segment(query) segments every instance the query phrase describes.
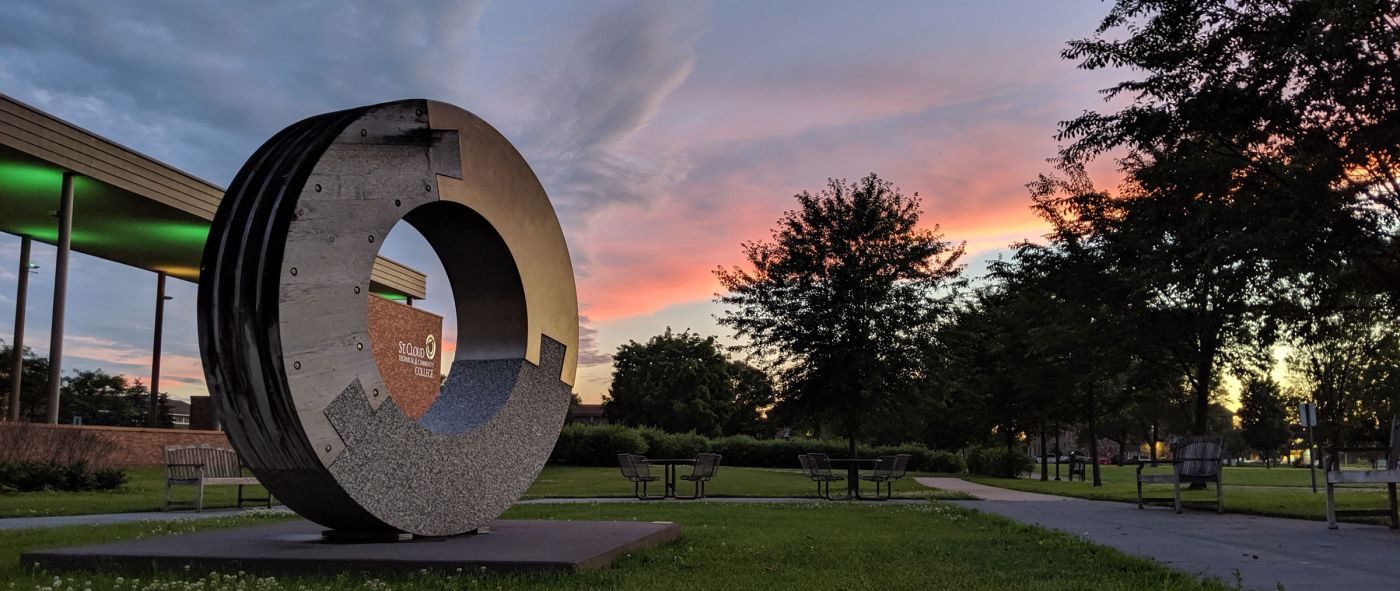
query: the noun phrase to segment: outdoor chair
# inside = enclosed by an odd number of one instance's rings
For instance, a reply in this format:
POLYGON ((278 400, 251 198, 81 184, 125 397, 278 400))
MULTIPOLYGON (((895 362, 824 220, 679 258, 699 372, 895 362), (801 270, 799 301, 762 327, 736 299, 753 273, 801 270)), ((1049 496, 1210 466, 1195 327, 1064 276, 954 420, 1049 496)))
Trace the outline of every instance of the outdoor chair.
POLYGON ((243 466, 236 452, 231 449, 209 447, 205 445, 171 445, 163 447, 163 452, 166 474, 163 510, 174 508, 192 508, 202 513, 205 487, 222 485, 237 486, 237 506, 242 509, 244 502, 264 503, 271 508, 271 493, 263 497, 244 497, 244 487, 260 484, 256 477, 245 475, 243 466), (191 501, 174 501, 171 494, 173 488, 182 485, 195 486, 195 498, 191 501))
POLYGON ((898 454, 891 456, 881 456, 871 474, 862 477, 863 480, 874 482, 876 489, 873 500, 887 500, 892 498, 892 488, 894 481, 904 477, 911 454, 898 454), (883 482, 887 486, 883 498, 880 492, 880 486, 883 482))
POLYGON ((1392 419, 1388 447, 1338 447, 1331 450, 1325 461, 1327 517, 1328 528, 1337 529, 1337 516, 1387 516, 1390 520, 1390 528, 1395 529, 1400 528, 1400 507, 1397 503, 1397 484, 1400 480, 1400 443, 1400 416, 1392 419), (1386 509, 1337 510, 1335 504, 1334 489, 1337 484, 1386 484, 1389 503, 1386 509), (1384 453, 1384 469, 1360 470, 1341 470, 1341 452, 1375 453, 1380 452, 1384 453))
POLYGON ((1083 453, 1078 451, 1070 452, 1069 459, 1069 469, 1068 480, 1072 482, 1077 474, 1081 482, 1086 481, 1087 468, 1089 461, 1083 453))
POLYGON ((717 473, 721 458, 721 454, 707 453, 702 453, 697 455, 695 464, 690 475, 681 476, 681 479, 695 483, 695 494, 688 497, 675 497, 679 499, 703 499, 705 495, 705 484, 717 473))
POLYGON ((845 478, 831 473, 829 459, 823 454, 800 454, 798 458, 805 475, 816 483, 818 497, 831 500, 829 486, 832 481, 841 481, 845 478), (817 456, 825 460, 824 467, 819 467, 817 456))
POLYGON ((634 484, 634 496, 641 500, 661 499, 665 496, 650 496, 647 492, 647 484, 661 479, 650 474, 650 467, 644 456, 622 453, 617 455, 622 476, 634 484))
POLYGON ((1214 484, 1216 493, 1216 513, 1223 513, 1222 465, 1225 454, 1223 439, 1218 436, 1197 436, 1183 439, 1174 446, 1172 464, 1173 472, 1169 474, 1143 474, 1144 468, 1154 464, 1150 462, 1139 462, 1136 472, 1137 490, 1137 507, 1142 510, 1145 503, 1172 503, 1177 514, 1183 513, 1181 484, 1214 484), (1143 493, 1143 484, 1173 484, 1173 498, 1144 498, 1143 493))

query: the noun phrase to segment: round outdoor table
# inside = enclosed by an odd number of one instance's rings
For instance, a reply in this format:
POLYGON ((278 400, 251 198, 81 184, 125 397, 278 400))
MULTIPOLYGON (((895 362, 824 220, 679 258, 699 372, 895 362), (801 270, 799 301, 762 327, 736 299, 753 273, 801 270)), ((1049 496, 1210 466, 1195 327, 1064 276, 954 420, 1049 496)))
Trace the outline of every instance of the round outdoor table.
POLYGON ((874 458, 832 458, 828 461, 833 464, 838 464, 843 463, 847 465, 847 499, 857 498, 861 498, 859 492, 859 470, 862 465, 867 464, 878 464, 881 460, 874 458))
POLYGON ((695 465, 696 459, 646 459, 644 463, 656 465, 662 465, 664 468, 664 490, 663 497, 676 498, 676 465, 695 465))

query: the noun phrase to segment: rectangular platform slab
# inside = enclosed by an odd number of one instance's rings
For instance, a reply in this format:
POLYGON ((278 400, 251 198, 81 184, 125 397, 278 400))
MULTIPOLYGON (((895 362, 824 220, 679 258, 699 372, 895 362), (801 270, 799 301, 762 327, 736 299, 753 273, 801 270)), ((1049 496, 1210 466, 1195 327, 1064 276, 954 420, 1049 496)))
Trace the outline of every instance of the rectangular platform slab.
POLYGON ((681 526, 667 522, 573 521, 541 520, 498 520, 490 524, 486 533, 440 538, 424 538, 393 542, 333 542, 322 540, 323 527, 306 520, 208 531, 96 545, 26 552, 20 559, 25 567, 41 567, 51 572, 77 570, 120 572, 182 571, 231 573, 241 571, 260 575, 364 573, 381 574, 410 573, 425 570, 447 573, 462 571, 522 572, 529 571, 566 572, 606 567, 627 553, 660 545, 680 537, 681 526))

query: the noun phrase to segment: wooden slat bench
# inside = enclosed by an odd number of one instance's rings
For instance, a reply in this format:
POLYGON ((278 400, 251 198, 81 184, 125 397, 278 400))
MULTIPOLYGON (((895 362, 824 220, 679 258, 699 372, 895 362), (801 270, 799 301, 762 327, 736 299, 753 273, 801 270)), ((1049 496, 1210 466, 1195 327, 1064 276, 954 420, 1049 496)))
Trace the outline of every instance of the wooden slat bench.
POLYGON ((243 466, 235 451, 230 449, 210 447, 206 445, 172 445, 164 447, 164 459, 166 470, 166 477, 163 509, 182 508, 192 508, 202 512, 205 486, 236 485, 238 489, 237 498, 238 507, 242 509, 244 501, 262 503, 271 506, 270 493, 263 497, 244 497, 244 487, 261 484, 255 477, 245 475, 243 466), (186 485, 196 486, 195 498, 191 501, 174 501, 171 496, 172 487, 186 485))
POLYGON ((1400 507, 1397 503, 1397 484, 1400 480, 1400 417, 1392 419, 1389 447, 1342 447, 1332 448, 1325 461, 1327 514, 1328 528, 1337 529, 1337 517, 1372 516, 1388 516, 1391 529, 1400 529, 1400 507), (1386 484, 1389 504, 1386 509, 1338 510, 1335 504, 1334 489, 1337 484, 1386 484), (1384 453, 1384 469, 1360 470, 1341 470, 1341 452, 1384 453))
POLYGON ((1140 510, 1147 503, 1172 503, 1177 513, 1183 513, 1181 484, 1214 483, 1216 491, 1216 511, 1223 514, 1223 491, 1221 476, 1225 450, 1222 437, 1216 436, 1194 436, 1182 440, 1173 447, 1172 474, 1144 474, 1143 470, 1151 463, 1140 462, 1137 469, 1137 505, 1140 510), (1143 493, 1143 484, 1173 484, 1173 498, 1144 498, 1143 493))

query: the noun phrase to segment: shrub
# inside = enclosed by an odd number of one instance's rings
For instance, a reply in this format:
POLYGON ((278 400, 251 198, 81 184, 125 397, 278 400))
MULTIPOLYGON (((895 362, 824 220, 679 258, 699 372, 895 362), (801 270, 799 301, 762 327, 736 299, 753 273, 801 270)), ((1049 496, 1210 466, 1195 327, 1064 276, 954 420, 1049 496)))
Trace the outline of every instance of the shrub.
POLYGON ((694 433, 676 434, 668 433, 657 428, 649 427, 644 427, 636 429, 646 443, 646 453, 650 456, 657 458, 691 458, 710 450, 710 442, 707 438, 694 433))
POLYGON ((125 472, 119 469, 106 469, 90 470, 86 463, 81 461, 64 464, 53 462, 19 461, 0 462, 0 489, 27 492, 49 490, 68 491, 72 492, 116 489, 126 482, 127 478, 125 472))
POLYGON ((557 463, 580 466, 617 466, 617 454, 623 453, 642 454, 648 452, 647 443, 636 429, 615 425, 598 425, 570 424, 563 427, 549 461, 557 463))
MULTIPOLYGON (((635 428, 618 425, 596 425, 570 424, 563 428, 550 459, 554 463, 581 466, 616 466, 618 453, 644 454, 656 458, 691 458, 706 451, 721 454, 725 465, 751 467, 798 468, 797 456, 806 453, 824 453, 834 458, 841 458, 850 456, 848 444, 845 440, 800 438, 784 439, 758 439, 745 435, 739 435, 709 439, 694 433, 674 434, 650 427, 635 428)), ((931 450, 921 444, 908 443, 895 446, 858 446, 857 453, 862 457, 904 454, 912 456, 907 469, 914 471, 961 472, 964 467, 962 457, 949 452, 931 450)))
POLYGON ((969 473, 1004 478, 1016 478, 1032 469, 1033 463, 1029 456, 1019 451, 1009 450, 1002 448, 969 448, 966 452, 966 466, 969 473))

